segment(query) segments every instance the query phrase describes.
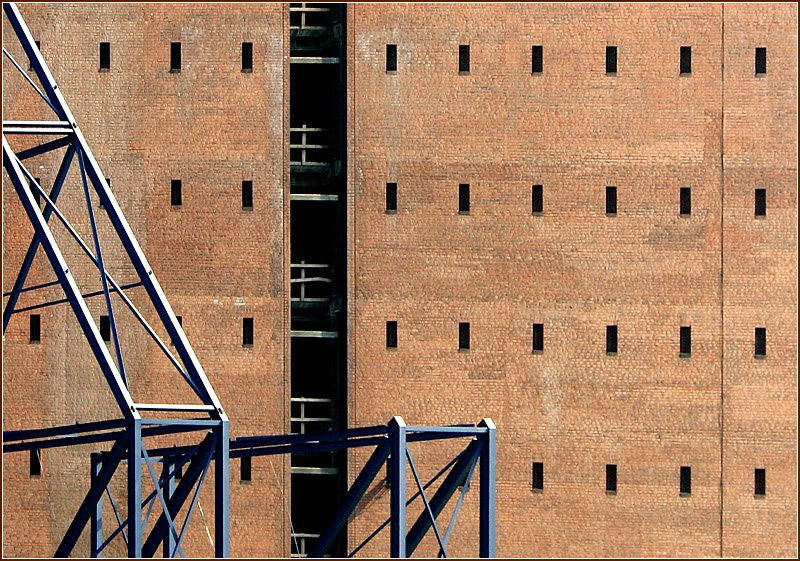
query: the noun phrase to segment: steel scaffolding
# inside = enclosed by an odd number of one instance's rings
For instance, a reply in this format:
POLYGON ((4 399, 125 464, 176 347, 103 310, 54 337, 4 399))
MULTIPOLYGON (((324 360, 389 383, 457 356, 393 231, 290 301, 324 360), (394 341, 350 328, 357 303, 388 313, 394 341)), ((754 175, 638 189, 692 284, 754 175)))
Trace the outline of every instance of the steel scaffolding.
POLYGON ((26 56, 38 85, 4 46, 3 53, 54 113, 54 121, 3 121, 3 166, 35 231, 3 311, 3 333, 15 313, 62 303, 69 303, 120 410, 120 418, 55 427, 3 432, 3 453, 30 451, 94 443, 110 445, 110 449, 90 455, 91 484, 55 553, 56 558, 70 555, 86 526, 90 524, 90 556, 97 557, 119 535, 126 541, 128 557, 154 556, 159 550, 166 558, 182 555, 184 538, 206 476, 212 465, 214 470, 214 547, 217 558, 230 555, 229 458, 374 447, 374 451, 349 489, 327 531, 321 535, 312 555, 323 556, 345 526, 355 507, 388 458, 390 465, 391 510, 389 519, 352 552, 353 556, 388 524, 390 528, 391 557, 409 557, 429 530, 433 529, 442 555, 447 555, 447 545, 474 472, 480 466, 480 557, 494 557, 496 430, 489 418, 476 425, 439 427, 407 426, 401 417, 394 417, 387 425, 311 434, 255 436, 230 439, 229 420, 75 119, 16 6, 5 2, 2 7, 26 56), (130 391, 113 304, 121 301, 159 347, 197 399, 194 403, 137 403, 130 391), (423 485, 408 443, 455 438, 469 438, 469 445, 431 480, 423 485), (121 286, 106 269, 92 199, 93 190, 139 280, 121 286), (103 290, 83 293, 48 223, 53 214, 97 268, 103 290), (84 241, 56 203, 76 160, 92 233, 91 245, 84 241), (65 149, 57 176, 48 194, 25 165, 28 159, 65 149), (125 293, 143 287, 174 350, 174 354, 125 293), (30 287, 24 286, 40 245, 59 280, 30 287), (60 284, 65 298, 24 308, 16 307, 20 294, 60 284), (88 298, 103 296, 109 320, 110 343, 108 347, 85 302, 88 298), (115 473, 127 471, 127 516, 124 520, 108 486, 115 473), (118 525, 110 532, 103 530, 102 497, 108 496, 118 525), (31 148, 15 152, 7 138, 19 135, 45 140, 31 148), (420 496, 426 508, 408 530, 405 509, 420 496), (459 494, 449 525, 442 532, 436 520, 454 495, 459 494), (154 437, 174 437, 181 445, 157 448, 146 445, 154 437), (409 470, 418 490, 409 500, 406 487, 409 470), (444 479, 429 499, 425 490, 443 475, 444 479), (152 525, 148 520, 156 503, 161 513, 152 525), (152 482, 152 491, 141 486, 145 473, 152 482), (198 441, 193 445, 184 444, 193 437, 198 441), (176 523, 182 514, 183 526, 176 523))

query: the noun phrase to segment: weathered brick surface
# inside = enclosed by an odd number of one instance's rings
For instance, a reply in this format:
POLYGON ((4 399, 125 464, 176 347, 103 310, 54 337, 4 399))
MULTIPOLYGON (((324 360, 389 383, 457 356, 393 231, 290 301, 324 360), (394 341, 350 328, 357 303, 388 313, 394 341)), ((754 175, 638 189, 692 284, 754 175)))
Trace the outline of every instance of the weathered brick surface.
MULTIPOLYGON (((234 11, 220 6, 143 4, 126 6, 21 5, 21 10, 89 142, 166 293, 232 421, 232 435, 285 432, 289 429, 285 348, 287 336, 284 252, 286 216, 284 112, 288 29, 286 6, 241 5, 234 11), (256 342, 252 349, 241 348, 241 317, 255 317, 256 342), (182 42, 183 66, 181 73, 169 73, 169 42, 182 42), (111 72, 98 73, 98 42, 111 42, 111 72), (254 72, 241 73, 241 42, 254 42, 254 72), (254 210, 241 209, 241 180, 254 181, 254 210), (170 179, 183 181, 183 206, 175 210, 170 205, 170 179)), ((22 313, 11 324, 4 340, 4 429, 35 427, 120 416, 69 309, 62 307, 43 310, 41 345, 27 344, 28 315, 22 313)), ((38 480, 28 480, 26 456, 8 455, 4 473, 4 551, 5 555, 51 555, 87 487, 89 447, 73 452, 43 452, 44 475, 38 480)), ((277 556, 288 554, 288 507, 280 488, 288 494, 288 460, 254 458, 252 484, 242 486, 238 479, 239 461, 231 462, 232 554, 277 556)), ((139 402, 171 402, 189 398, 181 378, 127 312, 122 312, 123 350, 134 397, 139 402)), ((13 192, 4 189, 4 285, 12 283, 31 233, 13 192)), ((76 166, 61 201, 79 231, 92 243, 76 166)), ((6 63, 3 76, 5 118, 37 118, 19 102, 24 84, 6 63)), ((185 553, 203 557, 213 554, 201 516, 196 511, 185 553)), ((76 275, 89 280, 84 287, 100 286, 77 245, 69 241, 62 245, 76 275)), ((107 263, 120 282, 134 278, 117 244, 105 244, 107 263)), ((199 503, 213 534, 213 477, 208 477, 199 503)), ((50 280, 54 276, 40 256, 29 283, 50 280)), ((48 157, 37 172, 52 183, 59 162, 48 157)), ((4 21, 5 44, 19 60, 25 60, 4 21)), ((141 289, 128 291, 154 323, 141 289)), ((93 299, 89 307, 95 315, 101 314, 102 299, 93 299)), ((104 217, 100 231, 108 241, 111 227, 104 217)), ((85 555, 89 542, 83 541, 75 551, 85 555)), ((124 497, 124 487, 118 487, 117 499, 124 497)), ((108 527, 114 529, 109 508, 108 527)))
MULTIPOLYGON (((491 416, 499 426, 498 551, 501 555, 644 555, 791 554, 796 551, 795 472, 796 310, 795 160, 796 78, 796 11, 788 7, 744 7, 724 33, 738 33, 740 45, 723 44, 722 6, 485 6, 357 6, 350 7, 351 123, 354 232, 354 377, 350 405, 351 424, 370 424, 400 413, 411 423, 453 423, 491 416), (759 150, 766 168, 773 171, 776 209, 764 223, 752 220, 752 179, 741 176, 749 210, 736 230, 727 224, 722 256, 723 51, 726 63, 725 98, 742 100, 736 109, 727 108, 723 133, 759 150), (742 300, 762 293, 753 280, 769 277, 763 301, 749 303, 752 319, 735 307, 725 314, 726 358, 741 338, 747 342, 742 361, 765 376, 756 391, 776 407, 751 401, 753 380, 726 387, 726 455, 722 464, 722 289, 720 273, 730 248, 735 252, 724 273, 737 269, 742 300), (752 360, 752 323, 758 315, 770 324, 770 357, 756 366, 752 360), (752 468, 764 462, 774 483, 763 502, 752 499, 752 468), (760 83, 753 75, 753 48, 770 45, 770 74, 760 83), (603 493, 605 463, 619 465, 619 493, 613 498, 603 493), (604 215, 604 186, 618 186, 620 210, 614 218, 604 215), (471 321, 473 346, 468 353, 457 352, 458 321, 471 321), (532 460, 545 462, 545 493, 529 490, 532 460), (545 324, 545 351, 539 356, 530 353, 531 323, 545 324), (384 183, 398 182, 398 214, 384 214, 384 183), (619 354, 607 357, 604 344, 605 324, 619 325, 619 354), (605 45, 619 46, 619 71, 613 78, 604 74, 605 45), (530 216, 530 185, 544 184, 544 215, 530 216), (679 326, 692 325, 692 358, 678 357, 679 326), (471 183, 472 207, 468 217, 458 213, 458 183, 471 183), (530 45, 544 44, 544 74, 530 75, 530 45), (693 47, 692 76, 679 76, 678 53, 682 44, 693 47), (387 320, 399 321, 399 349, 385 350, 384 327, 387 320), (720 469, 726 473, 725 509, 728 549, 721 545, 720 469), (680 186, 692 186, 692 217, 679 217, 678 197, 680 186), (693 467, 692 497, 679 497, 679 466, 693 467), (398 74, 385 74, 385 44, 398 44, 398 74), (458 76, 458 44, 471 45, 471 73, 458 76), (751 243, 760 243, 762 261, 737 268, 736 257, 752 256, 751 243), (736 239, 764 229, 773 239, 737 245, 736 239), (748 92, 755 87, 770 105, 758 104, 748 92)), ((350 535, 361 535, 388 511, 388 495, 358 516, 350 535)), ((734 357, 726 359, 725 381, 734 380, 734 357)), ((443 466, 446 454, 430 452, 429 459, 443 466)), ((387 536, 369 552, 379 554, 387 536)), ((732 186, 725 180, 726 206, 732 186)))
MULTIPOLYGON (((348 6, 349 425, 383 423, 396 413, 412 424, 459 423, 492 416, 498 426, 498 554, 509 556, 633 556, 796 555, 797 329, 797 9, 788 5, 361 5, 348 6), (603 492, 605 463, 619 465, 619 492, 611 498, 603 492), (384 214, 384 185, 391 180, 399 185, 399 213, 384 214), (545 492, 530 491, 531 461, 545 462, 545 492), (753 358, 753 328, 767 326, 767 358, 753 358), (678 52, 681 45, 693 46, 692 76, 678 76, 678 52), (604 74, 605 45, 619 46, 619 72, 613 77, 604 74), (678 357, 679 326, 692 325, 692 357, 678 357), (619 325, 619 353, 608 357, 604 348, 606 324, 619 325), (692 497, 678 496, 679 466, 692 465, 692 497), (753 188, 768 191, 767 218, 753 218, 753 188), (768 75, 753 76, 754 47, 768 47, 768 75), (531 323, 545 324, 545 351, 531 355, 531 323), (767 497, 753 498, 753 468, 767 468, 767 497), (458 215, 458 183, 471 183, 472 212, 458 215), (544 44, 544 74, 530 75, 530 47, 544 44), (530 215, 530 187, 544 184, 544 214, 530 215), (471 321, 472 349, 458 353, 458 321, 471 321), (679 187, 692 186, 692 217, 678 216, 679 187), (458 76, 458 44, 471 44, 471 74, 458 76), (385 350, 385 321, 399 321, 399 349, 385 350), (604 215, 605 185, 618 186, 618 215, 604 215), (398 73, 385 74, 385 44, 398 44, 398 73)), ((287 17, 285 5, 84 7, 23 6, 23 12, 121 203, 233 422, 234 435, 288 431, 288 172, 287 17), (254 73, 239 73, 239 44, 254 41, 254 73), (97 73, 97 42, 112 42, 112 72, 97 73), (255 316, 256 346, 241 349, 241 317, 255 316), (240 180, 254 179, 255 210, 240 210, 240 180), (169 74, 169 41, 183 42, 183 72, 169 74), (179 211, 168 204, 170 178, 182 178, 185 202, 179 211)), ((43 342, 29 346, 24 313, 12 323, 4 339, 4 429, 113 417, 115 408, 68 308, 42 311, 43 342)), ((28 480, 26 455, 4 456, 4 554, 43 555, 53 551, 87 484, 89 447, 66 454, 45 453, 43 478, 28 480)), ((232 463, 232 552, 236 555, 288 555, 288 463, 276 457, 253 459, 253 484, 239 485, 237 461, 232 463)), ((123 341, 135 391, 144 402, 163 391, 168 367, 139 334, 123 341)), ((4 189, 4 284, 10 284, 31 234, 13 193, 4 189)), ((379 482, 354 516, 349 535, 354 546, 388 515, 388 490, 379 482)), ((465 502, 450 553, 477 553, 477 486, 465 502)), ((429 478, 458 450, 454 443, 415 445, 415 462, 429 478)), ((4 118, 44 117, 14 93, 25 86, 4 67, 4 118)), ((188 554, 211 554, 201 518, 190 530, 188 554)), ((110 247, 111 270, 128 281, 119 248, 110 247)), ((83 211, 74 175, 65 210, 83 211)), ((51 182, 59 162, 44 157, 38 173, 51 182)), ((386 530, 362 554, 386 555, 386 530)), ((39 260, 29 282, 50 281, 49 267, 39 260)), ((207 494, 200 500, 209 525, 214 514, 207 494)), ((81 213, 76 226, 90 240, 88 223, 81 213)), ((351 476, 367 457, 351 455, 351 476)), ((432 534, 419 553, 436 554, 432 534)), ((84 259, 71 244, 65 252, 72 261, 84 259)), ((409 525, 422 507, 409 509, 409 525)))

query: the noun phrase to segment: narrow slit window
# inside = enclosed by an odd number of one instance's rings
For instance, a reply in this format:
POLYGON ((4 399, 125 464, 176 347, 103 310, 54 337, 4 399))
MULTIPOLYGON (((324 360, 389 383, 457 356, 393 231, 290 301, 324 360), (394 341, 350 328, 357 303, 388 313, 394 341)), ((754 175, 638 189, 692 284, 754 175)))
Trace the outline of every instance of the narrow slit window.
POLYGON ((543 185, 532 185, 532 213, 538 215, 543 213, 543 185))
POLYGON ((252 72, 253 68, 253 42, 243 42, 241 46, 242 58, 242 73, 248 73, 252 72))
POLYGON ((691 187, 680 187, 680 216, 691 216, 691 187))
MULTIPOLYGON (((41 41, 38 40, 34 41, 34 42, 38 51, 41 52, 41 41)), ((29 59, 29 65, 28 70, 34 70, 33 59, 29 59)))
POLYGON ((681 466, 680 471, 680 496, 687 496, 691 495, 692 480, 691 479, 691 466, 681 466))
POLYGON ((254 323, 253 318, 247 317, 243 318, 242 327, 242 347, 252 347, 254 338, 254 323))
POLYGON ((617 492, 617 464, 606 464, 606 493, 610 495, 615 495, 617 492))
POLYGON ((759 47, 755 49, 755 74, 758 75, 762 74, 766 74, 767 70, 767 51, 765 47, 759 47))
POLYGON ((466 322, 459 322, 459 350, 470 350, 470 323, 466 322))
POLYGON ((607 46, 606 49, 606 63, 605 61, 606 74, 617 74, 617 61, 618 55, 617 50, 617 46, 607 46))
POLYGON ((183 328, 182 318, 183 317, 179 315, 177 316, 176 317, 177 321, 179 325, 183 328))
POLYGON ((172 179, 171 182, 171 203, 173 207, 180 207, 182 204, 182 181, 179 179, 172 179))
POLYGON ((459 213, 466 214, 470 212, 470 184, 459 184, 459 213))
POLYGON ((532 68, 532 74, 541 74, 543 71, 543 45, 533 45, 532 48, 532 62, 531 60, 532 68))
POLYGON ((691 46, 680 46, 680 74, 685 75, 691 74, 692 70, 692 50, 691 46))
MULTIPOLYGON (((41 206, 41 193, 32 182, 30 188, 33 196, 37 204, 37 205, 41 206)), ((35 184, 41 186, 41 179, 37 177, 34 177, 35 184)))
POLYGON ((544 480, 543 467, 543 462, 532 462, 532 490, 535 492, 539 492, 543 491, 544 480))
POLYGON ((397 183, 391 182, 393 183, 386 183, 386 213, 397 213, 397 199, 398 195, 397 190, 397 183))
POLYGON ((606 186, 606 214, 612 216, 617 215, 617 187, 613 186, 606 186))
POLYGON ((459 45, 459 73, 464 74, 468 74, 470 71, 470 45, 459 45))
POLYGON ((687 357, 691 356, 692 341, 691 340, 691 326, 680 326, 680 346, 679 355, 682 357, 687 357))
POLYGON ((618 353, 618 327, 615 325, 608 325, 606 328, 606 353, 612 355, 618 353))
POLYGON ((398 342, 397 321, 386 321, 386 348, 397 348, 398 342))
POLYGON ((766 470, 763 468, 755 468, 754 473, 754 496, 762 497, 766 495, 766 470))
POLYGON ((180 72, 182 63, 181 42, 172 42, 170 46, 170 72, 180 72))
POLYGON ((30 478, 39 478, 42 472, 41 455, 41 451, 38 449, 30 449, 29 466, 29 474, 30 478))
POLYGON ((543 352, 544 341, 543 330, 543 324, 535 323, 532 327, 532 353, 539 353, 543 352))
POLYGON ((253 210, 253 184, 252 180, 242 180, 242 208, 245 210, 253 210))
POLYGON ((110 320, 108 315, 100 315, 100 324, 99 329, 102 340, 106 342, 110 342, 111 338, 110 320))
POLYGON ((386 44, 386 73, 397 72, 397 45, 393 44, 386 44))
POLYGON ((31 314, 29 321, 29 342, 35 344, 40 343, 41 339, 41 318, 39 314, 31 314))
POLYGON ((99 71, 103 72, 110 70, 110 64, 111 60, 110 55, 110 42, 100 42, 99 45, 99 71))
POLYGON ((766 216, 767 202, 766 189, 762 188, 756 188, 755 191, 755 216, 766 216))
POLYGON ((766 328, 762 327, 756 327, 755 330, 755 338, 754 349, 755 357, 762 358, 766 356, 766 348, 767 344, 766 337, 766 328))
POLYGON ((241 457, 240 472, 240 482, 250 482, 252 479, 252 458, 248 456, 241 457))

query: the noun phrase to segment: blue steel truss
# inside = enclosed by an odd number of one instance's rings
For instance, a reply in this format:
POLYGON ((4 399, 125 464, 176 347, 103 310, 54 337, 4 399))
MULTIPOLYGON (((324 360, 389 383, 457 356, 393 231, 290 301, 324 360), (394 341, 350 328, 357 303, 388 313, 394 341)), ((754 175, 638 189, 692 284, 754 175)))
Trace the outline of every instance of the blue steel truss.
POLYGON ((121 418, 56 427, 3 432, 3 453, 110 442, 110 449, 90 455, 90 486, 55 553, 56 558, 70 555, 86 526, 90 524, 90 555, 97 558, 114 539, 123 538, 129 557, 153 556, 160 550, 164 557, 183 555, 183 540, 209 469, 214 465, 215 556, 226 557, 230 554, 229 517, 229 458, 374 447, 374 451, 350 487, 327 531, 321 535, 312 556, 319 557, 328 551, 386 460, 390 461, 390 517, 349 554, 354 555, 388 525, 391 557, 410 557, 428 531, 433 529, 441 555, 447 556, 447 545, 477 465, 480 469, 480 557, 495 556, 495 484, 496 430, 489 418, 478 424, 446 427, 408 426, 397 416, 386 425, 310 435, 276 435, 230 438, 228 418, 89 147, 15 4, 3 3, 3 9, 27 57, 38 85, 4 47, 2 52, 54 114, 53 121, 3 121, 3 166, 35 231, 11 291, 4 294, 3 333, 14 314, 63 303, 69 303, 120 410, 121 418), (198 399, 198 403, 137 403, 131 393, 112 298, 120 300, 157 344, 198 399), (137 274, 138 281, 120 285, 106 269, 92 199, 93 190, 137 274), (455 438, 469 438, 469 445, 431 480, 423 485, 408 443, 455 438), (54 214, 98 270, 102 289, 83 293, 48 224, 54 214), (83 240, 56 203, 76 161, 92 233, 91 246, 83 240), (26 165, 27 160, 64 148, 64 156, 49 194, 35 179, 26 165), (124 291, 143 287, 175 351, 176 358, 124 291), (58 279, 31 287, 24 286, 40 245, 58 279), (112 356, 86 304, 86 299, 102 295, 109 318, 112 356), (18 308, 19 295, 57 285, 63 289, 65 298, 18 308), (108 485, 124 463, 127 474, 127 510, 124 517, 108 485), (19 135, 45 140, 33 147, 15 152, 7 138, 19 135), (106 496, 118 524, 107 536, 103 528, 102 505, 106 496), (172 436, 182 444, 166 448, 148 448, 145 443, 154 436, 172 436), (420 497, 425 509, 408 529, 407 506, 420 497), (437 521, 446 504, 459 494, 448 527, 440 527, 437 521), (145 498, 142 485, 143 473, 149 476, 153 488, 145 498), (409 500, 407 488, 409 470, 417 489, 409 500), (429 498, 425 490, 446 473, 443 481, 429 498), (151 525, 150 516, 158 502, 160 515, 151 525), (194 435, 199 444, 184 445, 194 435), (143 417, 143 413, 156 414, 156 418, 143 417), (36 195, 45 203, 41 209, 36 195), (183 525, 176 523, 182 513, 183 525))

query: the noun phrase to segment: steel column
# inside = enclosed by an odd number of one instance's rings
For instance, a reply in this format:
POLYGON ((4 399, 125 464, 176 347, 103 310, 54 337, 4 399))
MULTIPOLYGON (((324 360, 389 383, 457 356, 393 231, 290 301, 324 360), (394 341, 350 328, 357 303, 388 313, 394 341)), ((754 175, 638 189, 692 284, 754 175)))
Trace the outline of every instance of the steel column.
MULTIPOLYGON (((102 493, 95 504, 95 509, 91 519, 90 550, 90 556, 94 558, 101 556, 100 552, 100 548, 103 543, 102 512, 102 493)), ((91 486, 94 487, 98 485, 98 480, 102 466, 100 455, 95 453, 91 455, 90 464, 90 476, 91 486)))
MULTIPOLYGON (((175 480, 173 470, 178 466, 171 457, 164 457, 162 461, 162 478, 164 486, 163 490, 165 499, 168 505, 174 493, 175 487, 175 480)), ((163 549, 163 558, 173 558, 175 555, 175 549, 176 541, 171 531, 167 533, 164 540, 163 549)))
POLYGON ((141 467, 142 449, 141 419, 133 419, 129 424, 127 437, 129 442, 128 451, 128 541, 128 557, 137 558, 142 556, 142 541, 143 529, 141 508, 142 500, 142 472, 141 467))
POLYGON ((390 509, 391 513, 390 534, 390 557, 395 558, 406 558, 406 552, 406 429, 406 425, 401 416, 395 416, 389 423, 389 436, 391 449, 390 456, 391 475, 390 488, 390 509))
POLYGON ((215 470, 215 557, 228 557, 230 553, 229 522, 229 487, 230 483, 229 464, 229 424, 228 420, 222 420, 217 430, 218 436, 214 454, 215 470))
POLYGON ((485 418, 477 425, 487 429, 486 433, 480 437, 483 444, 480 459, 480 557, 495 557, 496 549, 495 541, 496 523, 496 427, 491 419, 485 418))

